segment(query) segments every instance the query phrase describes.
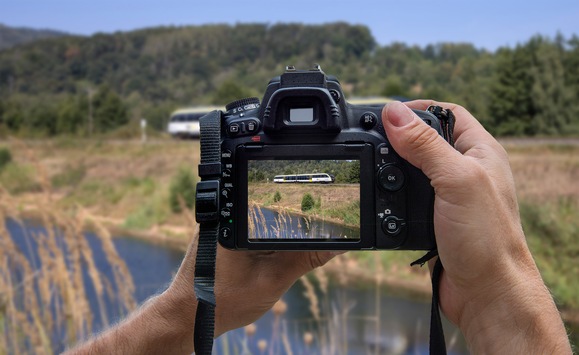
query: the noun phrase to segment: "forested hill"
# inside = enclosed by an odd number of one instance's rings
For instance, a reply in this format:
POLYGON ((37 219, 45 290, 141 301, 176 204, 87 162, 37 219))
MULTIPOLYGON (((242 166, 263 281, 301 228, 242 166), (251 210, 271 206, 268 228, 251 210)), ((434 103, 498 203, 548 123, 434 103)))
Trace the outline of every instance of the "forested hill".
POLYGON ((269 79, 281 73, 288 63, 305 69, 319 62, 326 73, 338 76, 347 96, 386 95, 429 98, 457 102, 467 107, 495 133, 509 135, 578 134, 579 127, 579 38, 549 38, 537 36, 514 48, 503 48, 494 53, 478 49, 469 43, 445 43, 419 47, 398 43, 379 46, 366 26, 332 23, 323 25, 281 24, 272 25, 260 24, 217 25, 193 27, 166 27, 81 37, 70 36, 43 40, 0 51, 0 132, 25 133, 33 131, 51 135, 64 132, 84 134, 88 107, 93 110, 96 131, 107 131, 145 116, 154 127, 161 128, 171 110, 179 106, 197 104, 222 104, 243 96, 261 96, 269 79))
POLYGON ((1 24, 0 25, 0 50, 12 47, 17 45, 34 41, 40 39, 65 36, 69 35, 63 32, 51 30, 41 30, 26 28, 21 28, 11 27, 1 24))

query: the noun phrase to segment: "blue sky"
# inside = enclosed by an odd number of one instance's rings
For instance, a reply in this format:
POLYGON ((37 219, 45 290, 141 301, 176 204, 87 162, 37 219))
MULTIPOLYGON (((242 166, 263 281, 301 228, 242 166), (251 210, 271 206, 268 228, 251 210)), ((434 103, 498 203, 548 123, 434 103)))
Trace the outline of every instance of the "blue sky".
POLYGON ((237 0, 93 0, 89 2, 82 0, 0 0, 0 23, 11 26, 55 29, 77 34, 89 35, 98 32, 124 31, 160 25, 195 25, 213 23, 259 23, 298 22, 313 24, 340 21, 367 25, 380 45, 397 41, 421 45, 445 41, 473 43, 477 47, 493 50, 504 45, 512 46, 524 42, 537 33, 553 37, 558 31, 567 37, 579 33, 579 0, 534 0, 520 1, 498 0, 475 1, 471 0, 434 1, 350 0, 300 0, 286 1, 237 0))

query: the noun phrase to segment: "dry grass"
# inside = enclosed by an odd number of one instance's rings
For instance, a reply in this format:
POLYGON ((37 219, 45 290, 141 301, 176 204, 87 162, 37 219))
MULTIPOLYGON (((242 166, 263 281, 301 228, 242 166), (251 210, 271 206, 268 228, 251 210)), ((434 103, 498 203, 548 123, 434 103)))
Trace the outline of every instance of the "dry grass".
POLYGON ((32 151, 27 150, 27 159, 36 166, 41 191, 37 196, 35 209, 42 228, 39 232, 28 232, 25 216, 21 213, 20 202, 0 186, 0 330, 0 353, 17 354, 51 354, 55 351, 89 336, 92 332, 93 314, 86 291, 89 282, 83 277, 85 270, 96 293, 98 310, 105 325, 108 321, 106 316, 105 297, 117 297, 119 305, 127 312, 135 308, 136 304, 133 297, 134 286, 129 271, 117 252, 106 229, 91 219, 87 211, 79 207, 73 212, 63 212, 56 206, 48 174, 32 151), (91 249, 84 233, 89 222, 95 228, 97 237, 113 272, 113 279, 109 280, 97 267, 91 249), (25 233, 24 238, 28 250, 21 250, 6 224, 9 219, 17 222, 25 233))
POLYGON ((579 202, 579 147, 571 146, 531 146, 527 147, 507 146, 508 153, 516 184, 519 199, 536 204, 556 201, 563 197, 579 202))
MULTIPOLYGON (((147 146, 124 142, 81 142, 71 145, 56 141, 26 143, 13 141, 8 143, 16 162, 34 169, 34 189, 14 196, 3 190, 0 195, 0 353, 50 353, 54 347, 50 334, 57 329, 66 329, 66 342, 71 343, 91 333, 92 316, 84 287, 89 280, 98 296, 97 308, 102 319, 106 319, 105 298, 117 290, 127 311, 136 305, 131 295, 134 288, 125 265, 114 249, 109 232, 97 222, 97 217, 117 218, 126 216, 138 206, 158 195, 158 187, 167 186, 180 165, 194 166, 198 163, 197 145, 190 142, 161 141, 147 146), (36 207, 47 231, 28 236, 30 240, 40 245, 38 264, 28 260, 15 244, 6 228, 6 216, 22 222, 23 216, 19 211, 30 204, 36 207), (95 230, 114 272, 112 279, 107 279, 96 267, 92 253, 82 232, 88 225, 95 230), (72 180, 76 184, 52 187, 54 178, 72 169, 84 171, 72 180), (141 184, 133 188, 132 182, 152 178, 154 189, 141 184), (95 189, 96 198, 82 200, 90 187, 95 189), (82 269, 90 276, 88 281, 81 276, 82 269)), ((380 299, 381 285, 387 282, 393 289, 404 288, 425 292, 430 288, 427 269, 407 268, 408 262, 417 258, 398 252, 394 253, 360 253, 338 257, 325 268, 314 272, 315 279, 302 279, 313 315, 304 321, 312 329, 304 333, 304 344, 317 347, 316 353, 345 353, 346 325, 350 317, 348 300, 337 299, 331 302, 328 297, 328 274, 332 274, 341 285, 348 286, 361 280, 376 283, 376 300, 380 299)), ((579 147, 529 147, 507 146, 520 201, 540 205, 559 202, 562 198, 579 203, 579 147)), ((276 338, 266 342, 262 339, 250 339, 262 344, 261 353, 271 353, 275 348, 278 353, 290 352, 282 313, 276 319, 276 338)), ((350 199, 357 191, 331 193, 319 184, 314 191, 326 206, 350 199)), ((293 190, 282 193, 281 205, 299 210, 303 191, 293 190)), ((376 326, 376 339, 381 332, 379 301, 376 301, 376 316, 365 319, 376 326)), ((272 195, 277 190, 269 186, 253 186, 255 196, 272 195)), ((191 216, 187 215, 190 226, 186 230, 193 236, 195 224, 191 216)), ((169 216, 165 224, 182 223, 182 219, 169 216)))

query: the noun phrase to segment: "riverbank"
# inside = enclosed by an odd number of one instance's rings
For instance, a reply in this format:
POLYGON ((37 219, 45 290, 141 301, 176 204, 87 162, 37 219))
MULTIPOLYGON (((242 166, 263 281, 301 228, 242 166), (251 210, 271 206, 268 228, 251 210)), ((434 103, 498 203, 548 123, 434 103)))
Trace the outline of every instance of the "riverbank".
MULTIPOLYGON (((145 144, 135 141, 55 140, 25 142, 14 140, 0 142, 0 147, 9 148, 13 160, 0 171, 0 184, 13 199, 13 210, 32 215, 35 208, 44 208, 66 214, 83 209, 86 215, 105 226, 115 234, 126 235, 156 243, 167 244, 184 251, 196 228, 185 215, 171 212, 169 205, 169 187, 178 170, 186 167, 195 173, 198 160, 198 142, 161 139, 145 144)), ((522 221, 531 250, 546 282, 568 321, 579 322, 579 292, 576 253, 579 248, 579 220, 579 183, 579 146, 525 146, 509 145, 507 149, 509 154, 521 207, 522 221)), ((421 298, 429 295, 428 271, 424 268, 410 268, 408 264, 422 255, 397 251, 393 252, 353 252, 337 259, 338 266, 329 263, 328 272, 337 278, 346 273, 365 283, 374 284, 378 272, 391 289, 416 289, 421 298)), ((317 185, 313 191, 323 206, 332 206, 352 199, 357 193, 356 189, 338 194, 321 191, 329 185, 317 185), (334 200, 324 200, 323 194, 334 200)), ((298 207, 304 191, 280 191, 282 199, 274 204, 298 207)), ((254 195, 273 199, 275 185, 255 186, 254 195)))

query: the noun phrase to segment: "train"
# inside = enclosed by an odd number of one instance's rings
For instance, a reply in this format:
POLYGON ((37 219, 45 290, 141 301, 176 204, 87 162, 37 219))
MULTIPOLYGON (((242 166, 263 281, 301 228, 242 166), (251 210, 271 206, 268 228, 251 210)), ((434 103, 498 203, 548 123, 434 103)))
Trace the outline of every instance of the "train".
POLYGON ((310 174, 304 174, 282 175, 278 175, 274 176, 273 182, 276 183, 323 183, 321 184, 334 183, 336 178, 333 175, 325 173, 312 173, 310 174))

